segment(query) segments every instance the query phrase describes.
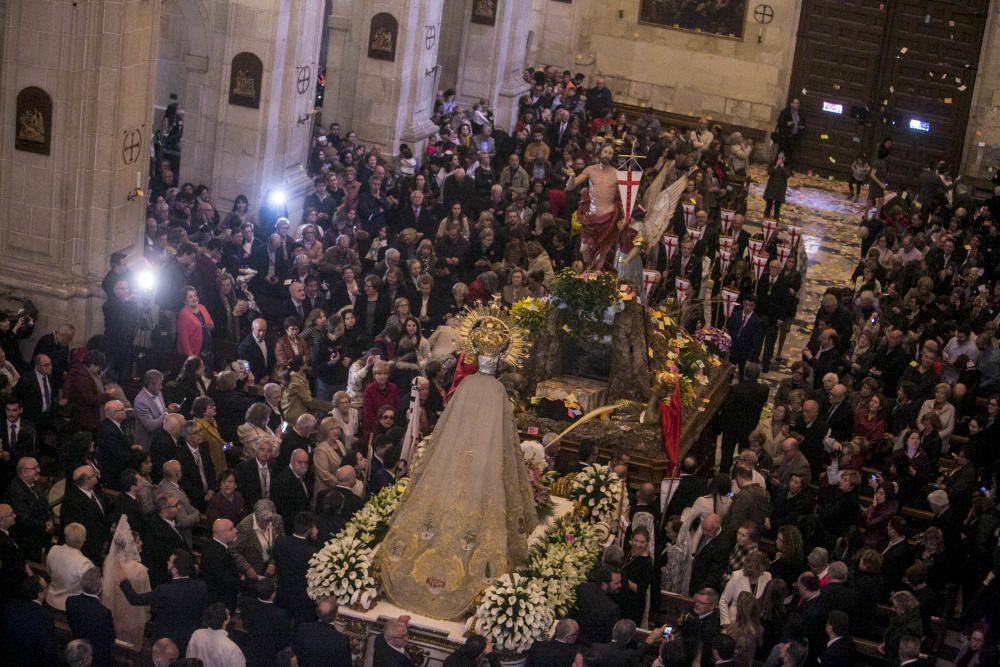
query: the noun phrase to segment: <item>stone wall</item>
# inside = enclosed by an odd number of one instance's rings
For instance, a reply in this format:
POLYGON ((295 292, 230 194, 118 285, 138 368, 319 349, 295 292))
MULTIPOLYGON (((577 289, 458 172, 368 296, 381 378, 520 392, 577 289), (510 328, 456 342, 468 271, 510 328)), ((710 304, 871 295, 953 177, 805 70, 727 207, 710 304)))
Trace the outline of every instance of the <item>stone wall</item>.
POLYGON ((962 173, 969 176, 988 179, 992 179, 1000 165, 1000 22, 996 12, 991 12, 988 16, 979 65, 979 72, 975 86, 966 137, 962 173))
POLYGON ((616 99, 633 104, 645 104, 676 113, 704 115, 736 124, 768 129, 787 100, 801 0, 773 0, 774 20, 763 27, 750 15, 756 3, 750 1, 743 40, 705 35, 638 23, 639 0, 574 0, 571 4, 549 0, 533 0, 531 19, 532 39, 528 63, 537 66, 552 64, 588 74, 588 83, 597 75, 605 76, 616 99))

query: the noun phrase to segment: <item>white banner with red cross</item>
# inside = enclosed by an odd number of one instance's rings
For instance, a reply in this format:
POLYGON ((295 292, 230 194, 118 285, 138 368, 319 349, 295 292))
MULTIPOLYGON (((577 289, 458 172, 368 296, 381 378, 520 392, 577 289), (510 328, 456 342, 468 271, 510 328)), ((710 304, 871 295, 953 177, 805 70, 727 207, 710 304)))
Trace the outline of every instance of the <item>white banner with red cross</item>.
POLYGON ((756 255, 761 253, 764 243, 762 240, 751 239, 749 242, 750 252, 751 250, 751 255, 756 255))
POLYGON ((768 256, 761 254, 753 254, 751 257, 751 264, 755 281, 759 281, 766 268, 768 261, 768 256))
POLYGON ((683 204, 683 210, 685 226, 690 228, 696 225, 696 215, 695 213, 696 209, 694 204, 683 204))
POLYGON ((792 253, 791 249, 788 245, 782 244, 777 247, 777 254, 783 268, 784 267, 792 253))
POLYGON ((723 235, 729 235, 732 227, 733 220, 736 214, 735 210, 725 209, 721 209, 721 230, 723 235))
POLYGON ((679 246, 679 237, 672 234, 665 234, 663 237, 662 242, 666 250, 666 258, 668 263, 671 261, 674 254, 679 246))
POLYGON ((735 245, 735 239, 729 236, 720 236, 719 240, 719 244, 720 250, 724 250, 731 253, 733 252, 735 245))
POLYGON ((643 289, 646 303, 648 303, 650 293, 661 277, 659 271, 644 269, 643 272, 643 289))
POLYGON ((762 227, 764 238, 764 244, 769 243, 777 228, 778 224, 777 222, 769 219, 762 220, 762 227))
POLYGON ((616 170, 617 178, 618 190, 622 205, 624 214, 624 225, 627 226, 630 221, 632 211, 637 201, 637 196, 642 175, 642 170, 635 169, 629 164, 628 168, 616 170))
POLYGON ((679 305, 683 305, 687 301, 691 286, 689 280, 678 277, 675 279, 675 283, 677 294, 677 301, 679 305))
POLYGON ((688 235, 695 241, 698 241, 702 239, 704 235, 704 229, 696 227, 688 227, 687 230, 688 235))
POLYGON ((721 291, 721 296, 724 309, 725 318, 728 320, 737 304, 740 295, 739 291, 729 288, 723 288, 721 291))
POLYGON ((720 256, 720 272, 723 277, 727 275, 731 263, 732 257, 731 251, 723 249, 720 249, 719 258, 720 256))
POLYGON ((798 242, 801 237, 801 227, 797 225, 788 225, 787 230, 789 237, 789 245, 794 249, 798 242))

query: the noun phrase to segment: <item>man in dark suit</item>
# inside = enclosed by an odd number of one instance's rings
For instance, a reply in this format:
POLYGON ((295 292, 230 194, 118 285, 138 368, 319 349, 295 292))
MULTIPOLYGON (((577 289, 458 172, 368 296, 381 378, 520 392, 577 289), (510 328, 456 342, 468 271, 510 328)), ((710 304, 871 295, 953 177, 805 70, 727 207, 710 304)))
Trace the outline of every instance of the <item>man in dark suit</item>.
POLYGON ((309 413, 303 413, 290 428, 286 430, 281 440, 280 448, 274 460, 274 465, 279 472, 289 464, 293 452, 297 449, 301 449, 308 454, 312 452, 313 444, 313 436, 317 423, 316 418, 309 413))
POLYGON ((721 589, 721 578, 726 569, 726 565, 730 549, 728 544, 721 534, 721 520, 718 514, 713 513, 705 516, 702 520, 698 542, 694 549, 692 559, 689 594, 693 595, 698 591, 704 588, 711 588, 717 591, 721 589))
POLYGON ((251 325, 251 333, 238 343, 237 352, 238 358, 248 362, 257 383, 262 384, 268 381, 275 363, 274 350, 274 345, 266 340, 267 322, 264 318, 256 318, 251 325))
POLYGON ((335 599, 327 597, 317 601, 316 606, 317 622, 304 623, 299 626, 291 643, 300 667, 325 667, 329 665, 350 665, 352 661, 349 640, 333 626, 337 616, 338 605, 335 599))
POLYGON ((692 238, 687 237, 681 242, 679 250, 670 260, 663 285, 668 290, 676 288, 675 282, 678 277, 688 280, 690 285, 687 295, 688 301, 693 301, 697 299, 699 294, 702 280, 702 257, 693 251, 694 246, 692 238))
POLYGON ((914 553, 906 538, 907 521, 904 517, 898 515, 891 518, 886 527, 889 540, 889 545, 882 552, 883 565, 882 569, 883 591, 883 599, 888 599, 893 592, 904 590, 903 579, 906 570, 913 563, 914 553))
POLYGON ((810 659, 813 663, 821 654, 827 640, 826 629, 828 610, 826 603, 822 596, 818 577, 810 571, 800 574, 796 583, 797 599, 791 612, 787 627, 791 624, 797 623, 801 624, 803 634, 808 641, 810 659))
POLYGON ((698 462, 695 458, 688 456, 683 459, 680 466, 680 478, 673 493, 668 502, 663 516, 667 518, 676 515, 680 515, 683 510, 692 506, 695 500, 706 493, 707 487, 707 481, 697 474, 698 470, 698 462))
POLYGON ((33 361, 33 368, 21 376, 13 393, 20 398, 24 408, 24 416, 42 432, 46 431, 51 425, 51 420, 55 413, 55 409, 60 402, 56 385, 52 379, 52 360, 46 355, 37 355, 33 361))
POLYGON ((850 617, 843 611, 835 609, 828 614, 825 629, 826 635, 828 640, 822 652, 819 662, 823 667, 849 667, 854 664, 855 645, 852 638, 848 636, 850 628, 850 617))
POLYGON ((770 365, 779 331, 787 314, 792 296, 789 285, 783 274, 780 260, 771 260, 768 264, 768 269, 763 274, 758 282, 756 291, 757 301, 756 313, 763 319, 765 331, 761 360, 763 372, 767 373, 770 369, 770 365))
POLYGON ((189 547, 175 523, 179 512, 179 500, 175 497, 160 494, 155 500, 157 512, 148 522, 142 534, 143 540, 142 561, 148 569, 151 585, 155 587, 170 580, 167 566, 171 555, 177 551, 189 547))
POLYGON ((219 518, 212 523, 212 539, 206 542, 202 550, 201 569, 200 568, 201 579, 206 583, 209 604, 219 602, 225 604, 230 611, 235 611, 240 582, 240 575, 235 562, 229 550, 236 538, 237 532, 232 520, 219 518))
POLYGON ((576 643, 580 633, 580 627, 575 620, 567 618, 557 622, 552 640, 537 641, 532 645, 527 657, 527 667, 570 667, 573 663, 579 648, 576 643))
POLYGON ((181 473, 180 486, 187 495, 193 505, 203 513, 206 509, 206 503, 211 498, 216 482, 216 474, 201 426, 193 420, 184 423, 181 432, 184 444, 180 446, 177 455, 177 460, 181 466, 181 473))
POLYGON ((636 631, 636 623, 630 619, 621 619, 614 626, 612 632, 612 639, 610 643, 595 643, 591 645, 591 652, 596 655, 598 667, 641 667, 643 652, 634 646, 634 639, 636 631))
POLYGON ((832 328, 826 328, 802 350, 803 361, 812 367, 814 379, 814 389, 818 390, 822 385, 823 377, 829 373, 840 374, 843 370, 844 363, 839 349, 840 339, 838 333, 832 328))
POLYGON ((184 417, 180 414, 172 413, 165 416, 163 426, 154 434, 150 449, 150 453, 152 466, 151 477, 154 483, 158 485, 162 478, 162 472, 163 464, 171 460, 177 460, 180 448, 183 444, 180 438, 182 427, 184 423, 184 417))
POLYGON ((62 387, 64 375, 69 371, 71 362, 70 351, 70 345, 75 334, 75 327, 68 323, 62 323, 54 331, 39 337, 32 354, 32 358, 42 355, 48 356, 52 363, 52 382, 57 389, 62 387))
POLYGON ((743 379, 731 387, 718 412, 718 416, 723 437, 719 473, 726 474, 730 471, 735 450, 749 447, 748 438, 758 424, 763 407, 768 401, 770 387, 757 381, 762 368, 756 363, 746 363, 743 372, 743 379))
POLYGON ((250 259, 250 265, 257 273, 251 281, 250 286, 256 297, 263 297, 267 300, 280 299, 284 291, 281 285, 289 270, 288 262, 285 256, 284 242, 281 236, 277 234, 271 234, 265 242, 252 251, 250 259))
POLYGON ((820 408, 817 401, 811 399, 805 401, 800 415, 792 427, 792 434, 797 435, 800 439, 799 449, 809 462, 812 479, 818 479, 823 467, 824 440, 828 429, 826 423, 820 416, 820 408))
POLYGON ((101 571, 94 567, 86 571, 81 578, 82 593, 66 597, 66 613, 73 639, 83 639, 90 643, 93 653, 93 666, 114 665, 113 654, 116 635, 111 611, 101 603, 100 596, 102 588, 101 571))
POLYGON ((120 481, 123 492, 113 499, 112 525, 117 525, 119 518, 125 516, 132 530, 137 531, 142 529, 144 521, 138 498, 138 494, 142 484, 141 479, 135 469, 129 468, 121 473, 120 481))
POLYGON ((587 645, 597 642, 609 642, 612 638, 612 628, 621 617, 620 608, 613 597, 621 588, 621 573, 610 569, 602 565, 597 567, 593 581, 585 581, 578 585, 576 591, 576 607, 573 616, 579 625, 579 639, 582 644, 587 645))
POLYGON ((250 512, 258 500, 271 497, 271 486, 275 477, 275 472, 271 464, 271 458, 273 447, 271 440, 260 440, 257 445, 254 458, 241 462, 236 469, 238 487, 244 499, 246 509, 250 512))
POLYGON ((424 192, 415 189, 410 193, 409 205, 396 207, 395 215, 391 216, 391 228, 394 234, 406 228, 412 228, 424 234, 424 238, 433 239, 438 228, 430 206, 425 206, 424 192))
POLYGON ((16 522, 11 530, 11 535, 17 544, 26 560, 38 562, 42 559, 41 552, 54 530, 53 516, 44 491, 35 486, 39 473, 39 466, 37 460, 31 457, 24 457, 17 462, 17 477, 10 483, 4 496, 4 502, 10 505, 16 516, 16 522))
POLYGON ((334 488, 340 489, 344 497, 344 504, 341 513, 345 521, 349 521, 357 511, 363 507, 365 502, 361 497, 354 493, 353 489, 357 479, 356 472, 353 466, 345 465, 338 469, 335 473, 336 484, 334 488))
POLYGON ((106 485, 115 485, 118 491, 117 486, 120 482, 122 471, 132 465, 132 451, 142 450, 140 445, 131 443, 129 438, 124 433, 122 425, 128 415, 122 401, 112 400, 103 405, 104 417, 98 425, 94 440, 97 453, 97 459, 106 485))
POLYGON ((23 418, 23 406, 16 396, 12 395, 5 400, 5 412, 6 418, 0 431, 0 492, 4 489, 16 475, 16 465, 19 459, 26 456, 37 456, 39 442, 35 427, 28 419, 23 418))
POLYGON ((277 595, 275 603, 287 612, 294 626, 313 619, 315 615, 314 604, 307 594, 306 577, 310 560, 317 550, 314 540, 317 532, 315 515, 311 512, 301 511, 294 518, 294 534, 280 537, 275 541, 272 551, 272 559, 276 567, 277 575, 277 595))
POLYGON ((241 615, 248 638, 244 651, 248 667, 272 667, 275 663, 275 658, 278 652, 290 644, 290 621, 286 612, 274 604, 276 588, 273 578, 265 578, 255 583, 256 597, 244 599, 241 605, 241 615))
POLYGON ((760 318, 755 314, 756 298, 752 294, 744 298, 742 306, 735 308, 729 319, 727 328, 732 340, 730 351, 730 361, 738 365, 740 381, 743 379, 745 366, 748 361, 758 361, 760 349, 763 338, 763 327, 760 318))
POLYGON ((25 579, 30 576, 22 551, 10 534, 16 520, 14 512, 10 505, 0 503, 0 599, 12 599, 21 594, 25 579))
POLYGON ((301 512, 308 511, 311 498, 311 485, 306 476, 309 464, 309 457, 304 449, 296 449, 292 454, 288 467, 278 473, 271 495, 278 513, 282 516, 284 526, 295 526, 295 518, 301 512))
MULTIPOLYGON (((822 591, 822 595, 825 599, 826 606, 831 612, 838 611, 844 613, 849 618, 854 614, 864 612, 859 607, 860 598, 857 591, 847 584, 848 569, 845 563, 838 561, 829 564, 828 571, 828 582, 822 591)), ((848 631, 841 634, 849 634, 848 631)))
POLYGON ((849 441, 853 433, 854 423, 853 413, 847 400, 848 390, 843 384, 837 384, 830 391, 828 404, 822 417, 826 424, 832 438, 842 443, 849 441))
POLYGON ((33 575, 24 581, 19 596, 13 596, 7 600, 3 608, 2 632, 0 632, 0 654, 3 658, 3 664, 9 667, 55 667, 58 663, 56 652, 56 636, 52 614, 44 606, 48 582, 41 575, 33 575))
MULTIPOLYGON (((703 647, 712 647, 720 633, 721 623, 718 608, 719 595, 716 588, 707 587, 697 590, 693 596, 693 611, 682 618, 681 629, 683 637, 701 641, 703 647)), ((701 658, 701 667, 708 667, 714 664, 712 652, 703 650, 701 658)))
POLYGON ((167 564, 171 579, 169 582, 158 585, 149 593, 136 593, 120 565, 116 563, 121 589, 129 603, 135 606, 149 606, 152 613, 150 635, 157 638, 167 637, 173 640, 181 654, 183 654, 191 635, 198 626, 203 611, 208 605, 208 594, 205 582, 191 578, 194 572, 194 559, 187 550, 176 550, 171 555, 167 564))
POLYGON ((373 666, 384 667, 416 667, 416 663, 411 660, 405 651, 408 640, 408 616, 402 616, 398 619, 390 620, 385 623, 383 633, 375 639, 373 666))
POLYGON ((91 465, 82 465, 73 470, 72 483, 66 483, 66 490, 61 509, 61 523, 63 527, 77 522, 86 528, 86 541, 80 551, 94 563, 103 562, 103 549, 109 538, 110 510, 106 508, 103 501, 95 490, 100 477, 91 465))

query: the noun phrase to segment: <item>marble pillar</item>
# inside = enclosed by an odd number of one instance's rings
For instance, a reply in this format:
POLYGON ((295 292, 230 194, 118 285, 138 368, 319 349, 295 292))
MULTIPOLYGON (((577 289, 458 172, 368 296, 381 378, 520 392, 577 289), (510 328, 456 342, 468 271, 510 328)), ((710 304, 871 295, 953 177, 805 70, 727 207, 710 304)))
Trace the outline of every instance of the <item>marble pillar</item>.
POLYGON ((147 171, 160 2, 145 0, 9 0, 0 41, 0 241, 0 289, 33 300, 41 312, 35 335, 45 333, 61 322, 73 322, 79 331, 77 341, 103 330, 100 308, 104 296, 99 284, 107 270, 110 253, 120 250, 141 255, 145 201, 135 194, 147 171), (41 89, 27 98, 19 105, 19 94, 29 88, 41 89), (51 100, 51 116, 46 110, 45 96, 51 100))

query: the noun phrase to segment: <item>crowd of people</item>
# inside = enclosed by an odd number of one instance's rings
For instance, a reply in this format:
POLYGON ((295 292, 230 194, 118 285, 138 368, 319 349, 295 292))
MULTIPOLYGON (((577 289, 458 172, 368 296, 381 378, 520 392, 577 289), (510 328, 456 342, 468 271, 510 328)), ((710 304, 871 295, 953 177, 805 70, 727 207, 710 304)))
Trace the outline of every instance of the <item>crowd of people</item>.
MULTIPOLYGON (((928 181, 917 197, 893 199, 858 223, 861 262, 850 284, 829 288, 817 313, 797 313, 803 278, 796 255, 778 260, 777 236, 764 246, 771 263, 758 281, 749 272, 750 232, 743 227, 753 142, 702 119, 692 128, 663 127, 651 110, 633 118, 618 112, 605 82, 550 68, 528 74, 532 85, 513 128, 496 128, 484 102, 465 108, 449 90, 438 94, 433 121, 441 128, 418 155, 403 144, 395 161, 335 123, 317 128, 308 168, 314 184, 300 219, 254 211, 242 194, 229 212, 218 210, 206 185, 180 184, 168 160, 157 165, 146 222, 145 260, 155 279, 117 252, 103 281, 105 332, 74 348, 75 328, 68 322, 38 338, 30 357, 21 350, 35 332, 31 313, 0 313, 0 388, 6 415, 0 434, 0 583, 4 664, 112 664, 116 640, 130 645, 145 665, 348 665, 349 642, 334 626, 337 603, 307 597, 305 575, 310 558, 372 495, 407 472, 400 445, 411 420, 427 435, 445 406, 457 361, 456 315, 468 304, 498 296, 506 303, 545 295, 558 270, 584 271, 573 217, 585 185, 572 178, 598 159, 602 146, 621 145, 644 157, 647 174, 637 221, 660 190, 685 175, 689 182, 670 223, 680 245, 672 257, 658 244, 641 248, 643 267, 657 275, 646 297, 654 303, 672 296, 678 277, 692 285, 690 327, 711 321, 729 329, 737 378, 714 425, 723 446, 683 460, 679 480, 636 488, 630 511, 651 513, 653 526, 631 529, 623 551, 611 549, 576 595, 576 610, 528 655, 532 665, 753 665, 854 665, 854 640, 876 640, 889 666, 912 664, 935 645, 936 617, 959 623, 966 637, 957 665, 995 665, 999 512, 994 499, 1000 380, 998 263, 1000 196, 981 206, 928 181), (689 600, 690 611, 636 644, 637 631, 665 615, 660 589, 689 600), (808 319, 812 337, 800 360, 782 359, 786 335, 795 317, 808 319), (719 263, 720 210, 732 205, 732 262, 719 263), (730 318, 713 301, 723 287, 740 292, 730 318), (781 375, 773 396, 760 378, 771 371, 781 375), (71 642, 57 649, 57 629, 65 625, 71 642), (883 628, 872 610, 891 603, 883 628)), ((408 619, 390 620, 375 645, 374 665, 407 665, 408 619)), ((779 151, 765 197, 777 218, 790 173, 779 151)), ((497 658, 478 635, 444 664, 471 665, 497 658)), ((597 459, 602 443, 583 443, 578 463, 549 450, 555 470, 566 475, 597 459)), ((777 132, 786 151, 800 125, 797 104, 777 132)))

